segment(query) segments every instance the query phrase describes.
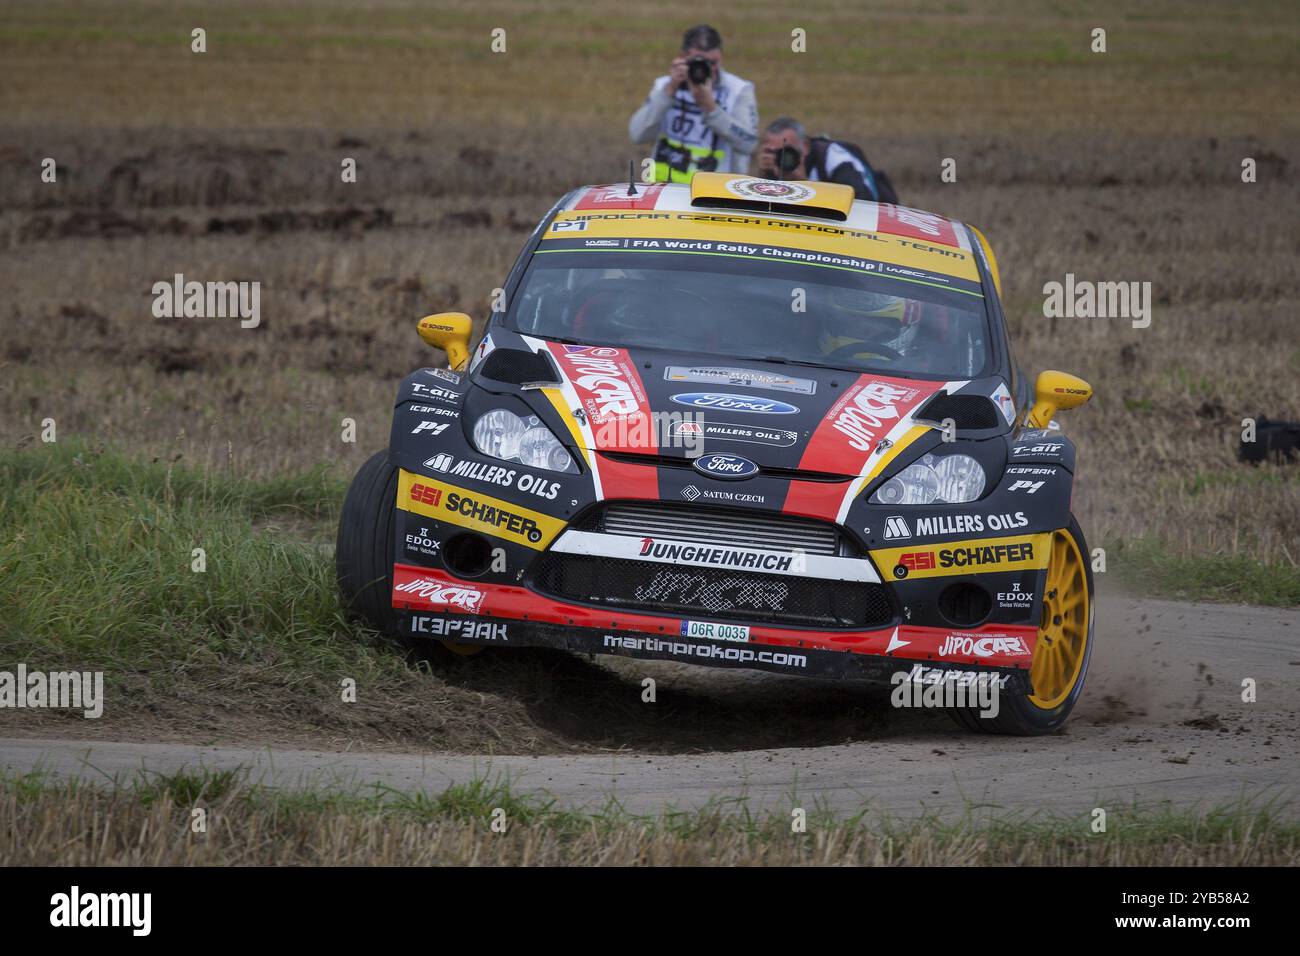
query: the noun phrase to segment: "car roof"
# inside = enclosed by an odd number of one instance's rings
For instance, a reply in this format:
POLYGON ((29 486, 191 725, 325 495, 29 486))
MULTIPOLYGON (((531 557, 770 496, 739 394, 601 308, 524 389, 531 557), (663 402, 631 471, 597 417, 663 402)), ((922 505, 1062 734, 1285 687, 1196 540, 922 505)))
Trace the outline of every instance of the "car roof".
POLYGON ((762 208, 739 206, 719 189, 676 183, 591 185, 575 189, 557 208, 555 221, 585 221, 581 235, 596 240, 603 238, 648 237, 765 243, 864 258, 903 268, 916 268, 979 282, 979 271, 968 228, 959 221, 908 207, 850 199, 849 187, 815 182, 778 183, 753 177, 696 174, 713 177, 709 183, 727 186, 732 194, 749 195, 743 190, 755 183, 794 187, 789 192, 806 197, 807 210, 797 204, 774 202, 762 208), (816 194, 828 195, 834 189, 834 200, 817 205, 816 194))

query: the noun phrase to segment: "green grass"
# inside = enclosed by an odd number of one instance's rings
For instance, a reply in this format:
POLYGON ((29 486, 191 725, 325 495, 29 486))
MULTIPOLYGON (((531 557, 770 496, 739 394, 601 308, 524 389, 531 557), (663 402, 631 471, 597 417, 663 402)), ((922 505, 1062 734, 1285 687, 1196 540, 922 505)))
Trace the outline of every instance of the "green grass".
POLYGON ((1144 596, 1159 596, 1202 601, 1233 602, 1269 606, 1300 607, 1300 567, 1283 565, 1266 565, 1248 556, 1231 554, 1197 555, 1176 552, 1156 539, 1142 538, 1137 540, 1109 542, 1107 546, 1107 569, 1131 587, 1138 588, 1144 596))
POLYGON ((365 640, 340 612, 327 540, 345 486, 320 470, 261 482, 200 472, 162 462, 143 462, 71 443, 0 454, 0 637, 0 657, 121 672, 148 671, 156 678, 189 664, 237 661, 318 673, 363 663, 365 640), (206 571, 194 571, 195 549, 203 549, 206 571))
POLYGON ((219 800, 234 792, 244 778, 244 772, 237 768, 219 770, 204 769, 179 771, 171 774, 143 773, 138 776, 132 788, 135 797, 143 804, 148 806, 165 799, 179 806, 193 806, 203 802, 219 800))
POLYGON ((1262 468, 1255 466, 1212 471, 1201 470, 1189 477, 1179 479, 1178 483, 1188 495, 1195 496, 1216 488, 1231 488, 1244 490, 1294 487, 1296 495, 1300 498, 1300 468, 1289 472, 1281 468, 1262 468))

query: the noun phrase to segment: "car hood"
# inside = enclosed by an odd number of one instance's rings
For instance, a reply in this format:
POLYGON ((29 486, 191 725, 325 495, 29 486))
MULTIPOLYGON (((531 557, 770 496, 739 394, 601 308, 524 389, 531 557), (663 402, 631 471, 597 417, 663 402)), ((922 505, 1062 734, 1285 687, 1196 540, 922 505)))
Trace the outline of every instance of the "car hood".
MULTIPOLYGON (((989 434, 1008 431, 1015 414, 1007 384, 1000 378, 945 380, 908 378, 747 359, 700 360, 695 356, 667 350, 578 345, 511 335, 521 341, 494 345, 487 350, 522 347, 551 359, 560 376, 559 384, 515 383, 515 391, 547 420, 558 414, 575 444, 617 458, 695 458, 702 454, 739 456, 763 468, 840 475, 862 474, 871 455, 935 426, 925 423, 937 409, 944 412, 941 418, 961 417, 962 411, 949 414, 950 407, 983 409, 983 420, 956 421, 959 429, 972 423, 994 426, 980 431, 989 434), (934 404, 942 393, 959 398, 958 406, 934 404)), ((475 361, 482 366, 474 384, 491 391, 503 391, 501 380, 480 374, 507 362, 481 362, 487 354, 480 348, 475 361)))

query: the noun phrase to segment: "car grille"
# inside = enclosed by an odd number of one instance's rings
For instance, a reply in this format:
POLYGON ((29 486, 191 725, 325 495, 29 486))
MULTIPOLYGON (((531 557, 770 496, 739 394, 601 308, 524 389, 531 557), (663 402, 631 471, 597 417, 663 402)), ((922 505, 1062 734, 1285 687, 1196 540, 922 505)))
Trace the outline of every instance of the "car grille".
POLYGON ((667 538, 714 544, 783 550, 800 549, 811 555, 858 555, 857 550, 850 545, 835 525, 817 520, 756 512, 658 503, 614 503, 591 513, 574 525, 578 529, 644 537, 667 538))
POLYGON ((561 599, 627 610, 643 610, 673 615, 719 617, 729 620, 835 628, 868 628, 885 626, 894 619, 893 608, 883 585, 664 564, 634 560, 622 560, 550 551, 541 556, 534 567, 533 586, 540 591, 561 599))

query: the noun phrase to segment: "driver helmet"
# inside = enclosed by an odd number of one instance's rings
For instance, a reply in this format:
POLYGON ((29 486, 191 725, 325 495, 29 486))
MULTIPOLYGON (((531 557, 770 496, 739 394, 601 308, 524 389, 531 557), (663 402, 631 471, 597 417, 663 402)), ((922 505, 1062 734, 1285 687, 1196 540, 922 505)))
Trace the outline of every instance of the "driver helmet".
POLYGON ((853 357, 887 358, 871 350, 870 343, 877 343, 896 352, 906 352, 919 331, 919 322, 924 305, 920 302, 889 294, 841 288, 833 288, 830 294, 830 308, 826 310, 819 332, 818 344, 824 356, 857 342, 863 343, 863 351, 853 357), (878 331, 880 324, 871 319, 888 319, 898 323, 898 334, 889 338, 882 338, 878 331))

